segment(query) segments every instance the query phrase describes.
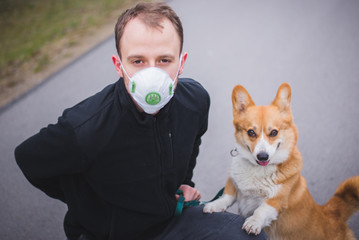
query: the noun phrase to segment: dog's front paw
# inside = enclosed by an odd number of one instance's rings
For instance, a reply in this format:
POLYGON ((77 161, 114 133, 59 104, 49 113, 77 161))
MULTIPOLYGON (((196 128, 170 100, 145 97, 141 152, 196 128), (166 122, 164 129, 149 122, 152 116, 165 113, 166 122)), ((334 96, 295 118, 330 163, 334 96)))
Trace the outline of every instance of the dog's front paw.
POLYGON ((260 220, 261 219, 257 219, 253 216, 246 218, 244 225, 243 223, 242 229, 244 229, 248 234, 252 234, 259 235, 261 231, 262 227, 262 224, 260 220))
POLYGON ((206 213, 220 212, 224 212, 227 208, 227 205, 222 201, 216 201, 208 203, 207 203, 203 209, 203 212, 206 213))

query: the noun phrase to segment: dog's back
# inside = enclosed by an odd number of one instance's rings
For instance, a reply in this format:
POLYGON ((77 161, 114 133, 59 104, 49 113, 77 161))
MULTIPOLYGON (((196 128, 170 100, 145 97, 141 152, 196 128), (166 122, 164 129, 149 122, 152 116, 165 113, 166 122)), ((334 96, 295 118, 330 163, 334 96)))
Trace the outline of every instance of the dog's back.
POLYGON ((332 198, 323 206, 316 204, 313 199, 306 186, 305 179, 301 176, 297 184, 297 188, 289 198, 288 206, 270 226, 265 228, 265 230, 269 238, 278 240, 283 239, 306 240, 313 239, 342 240, 355 240, 354 235, 346 223, 350 216, 355 212, 359 210, 359 176, 351 178, 345 181, 340 185, 332 198))

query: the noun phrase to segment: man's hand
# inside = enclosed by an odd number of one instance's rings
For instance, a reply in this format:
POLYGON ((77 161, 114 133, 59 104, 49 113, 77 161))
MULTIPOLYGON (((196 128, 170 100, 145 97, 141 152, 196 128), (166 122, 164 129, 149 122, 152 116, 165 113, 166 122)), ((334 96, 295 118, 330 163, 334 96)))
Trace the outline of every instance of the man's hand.
MULTIPOLYGON (((184 199, 185 197, 185 202, 192 201, 194 200, 199 201, 201 199, 201 195, 199 191, 196 189, 191 187, 191 186, 183 184, 179 188, 183 193, 184 199)), ((176 198, 177 200, 179 199, 179 195, 176 194, 176 198)))

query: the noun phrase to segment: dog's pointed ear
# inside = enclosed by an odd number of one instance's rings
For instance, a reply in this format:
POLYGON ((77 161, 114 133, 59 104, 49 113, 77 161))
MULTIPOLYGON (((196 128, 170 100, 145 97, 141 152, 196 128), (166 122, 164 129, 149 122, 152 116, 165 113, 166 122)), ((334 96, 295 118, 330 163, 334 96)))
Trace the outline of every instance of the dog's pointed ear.
POLYGON ((233 90, 232 93, 232 98, 233 110, 239 113, 244 113, 248 107, 252 106, 256 105, 255 104, 250 96, 244 87, 240 85, 236 85, 233 90))
POLYGON ((272 103, 272 105, 274 105, 278 107, 280 111, 286 111, 290 109, 291 93, 291 88, 289 84, 287 83, 283 83, 279 88, 277 92, 276 96, 272 103))

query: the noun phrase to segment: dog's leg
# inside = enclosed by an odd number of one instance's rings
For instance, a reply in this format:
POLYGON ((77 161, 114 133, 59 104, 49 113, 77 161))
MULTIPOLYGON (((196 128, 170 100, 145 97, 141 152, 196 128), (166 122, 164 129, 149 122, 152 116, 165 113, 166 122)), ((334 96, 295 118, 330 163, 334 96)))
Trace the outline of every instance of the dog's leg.
POLYGON ((236 198, 230 195, 224 194, 222 197, 212 202, 206 204, 203 210, 204 213, 223 212, 230 206, 235 202, 236 198))
POLYGON ((253 215, 252 216, 247 218, 244 223, 242 229, 243 229, 249 234, 254 233, 252 234, 258 235, 264 227, 269 226, 272 221, 277 219, 278 213, 276 209, 270 205, 265 202, 264 202, 255 210, 253 215))
POLYGON ((212 202, 206 204, 203 210, 203 212, 208 213, 219 212, 223 212, 235 202, 237 198, 237 191, 230 177, 227 181, 226 183, 224 191, 224 195, 218 199, 212 202))

